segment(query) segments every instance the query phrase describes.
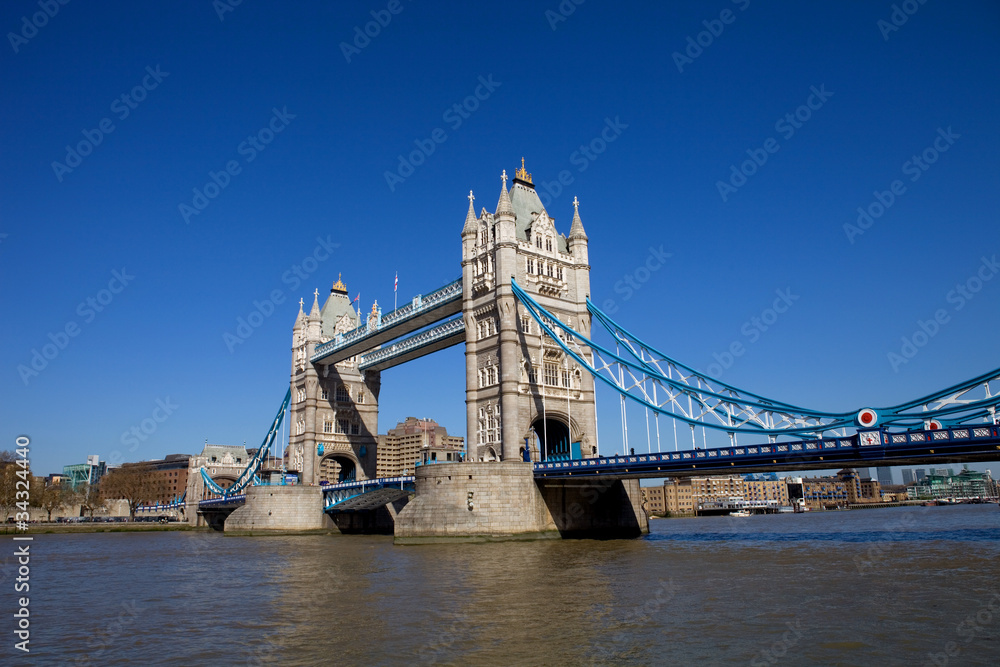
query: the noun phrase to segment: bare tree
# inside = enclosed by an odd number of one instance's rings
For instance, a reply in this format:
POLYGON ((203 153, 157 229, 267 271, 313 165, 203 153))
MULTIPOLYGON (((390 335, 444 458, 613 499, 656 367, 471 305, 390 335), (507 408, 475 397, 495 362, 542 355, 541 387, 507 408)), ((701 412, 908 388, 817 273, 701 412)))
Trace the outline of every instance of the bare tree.
POLYGON ((82 511, 89 512, 89 515, 92 519, 95 511, 100 511, 106 507, 106 501, 102 494, 101 488, 96 484, 91 484, 79 492, 77 500, 80 503, 82 511))
POLYGON ((108 472, 101 481, 101 489, 105 499, 122 499, 128 502, 130 518, 134 520, 137 508, 144 503, 151 502, 155 495, 155 486, 154 473, 151 465, 144 462, 138 463, 125 463, 121 467, 108 472))
POLYGON ((61 509, 69 505, 74 498, 72 490, 63 487, 58 484, 50 484, 43 487, 38 505, 47 512, 47 521, 52 522, 52 513, 54 510, 61 509))
POLYGON ((14 452, 4 449, 0 454, 0 521, 4 521, 15 511, 17 500, 17 483, 19 479, 18 472, 23 469, 15 463, 16 458, 14 452))

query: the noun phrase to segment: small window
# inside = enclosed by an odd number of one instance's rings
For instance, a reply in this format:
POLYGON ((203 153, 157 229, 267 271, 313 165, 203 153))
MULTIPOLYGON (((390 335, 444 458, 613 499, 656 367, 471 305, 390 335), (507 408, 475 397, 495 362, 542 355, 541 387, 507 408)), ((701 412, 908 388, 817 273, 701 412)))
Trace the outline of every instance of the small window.
POLYGON ((365 394, 363 386, 362 388, 359 388, 357 395, 357 403, 362 404, 365 402, 365 394))
POLYGON ((552 242, 551 238, 546 238, 546 250, 551 251, 553 250, 552 242))
POLYGON ((328 400, 329 396, 329 394, 328 389, 324 387, 321 391, 321 399, 326 400, 328 400))
POLYGON ((333 423, 328 420, 324 420, 323 427, 323 433, 328 434, 333 432, 333 423))
POLYGON ((350 401, 350 394, 347 386, 342 384, 336 388, 336 401, 339 402, 345 402, 345 403, 350 401))

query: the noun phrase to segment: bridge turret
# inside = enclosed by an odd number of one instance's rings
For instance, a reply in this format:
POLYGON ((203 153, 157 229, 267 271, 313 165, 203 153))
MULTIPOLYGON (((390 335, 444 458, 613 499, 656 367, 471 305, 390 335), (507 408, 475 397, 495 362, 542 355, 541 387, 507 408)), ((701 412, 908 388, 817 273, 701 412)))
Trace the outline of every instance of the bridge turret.
POLYGON ((314 292, 314 302, 307 320, 307 337, 309 342, 318 343, 321 338, 321 316, 318 301, 318 288, 314 292))

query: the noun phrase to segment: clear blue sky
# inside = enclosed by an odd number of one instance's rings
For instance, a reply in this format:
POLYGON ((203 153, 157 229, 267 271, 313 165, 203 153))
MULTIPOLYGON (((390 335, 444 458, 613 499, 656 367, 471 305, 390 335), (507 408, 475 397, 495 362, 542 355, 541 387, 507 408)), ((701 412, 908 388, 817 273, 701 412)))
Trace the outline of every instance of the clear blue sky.
MULTIPOLYGON (((203 441, 258 444, 287 387, 292 327, 299 299, 326 293, 341 272, 352 295, 391 306, 396 270, 401 301, 460 276, 460 233, 471 188, 479 206, 495 209, 502 168, 511 173, 523 156, 541 191, 565 169, 571 182, 547 207, 567 234, 575 195, 590 239, 593 298, 615 301, 615 318, 672 355, 704 371, 735 342, 744 348, 720 378, 762 394, 829 411, 900 403, 999 366, 1000 275, 991 275, 969 299, 948 295, 1000 252, 999 9, 995 2, 929 2, 892 24, 892 3, 798 3, 786 2, 612 3, 589 0, 564 17, 557 2, 450 5, 410 2, 328 3, 245 2, 219 15, 221 3, 71 2, 47 18, 37 2, 18 0, 1 4, 0 197, 0 272, 3 288, 0 400, 4 449, 22 432, 32 436, 34 470, 48 474, 91 454, 135 460, 200 451, 203 441), (275 291, 284 301, 232 351, 223 337, 275 291), (939 309, 946 319, 905 364, 888 360, 939 309), (764 331, 752 322, 774 304, 778 291, 790 290, 793 304, 764 331), (892 203, 864 228, 844 230, 898 181, 892 203), (51 336, 66 346, 36 375, 21 376, 51 336), (752 156, 765 163, 731 189, 718 185, 752 156), (155 416, 165 417, 143 441, 122 441, 122 434, 155 416), (435 147, 410 174, 398 161, 417 149, 417 143, 435 147), (301 264, 327 238, 340 245, 318 265, 301 264), (652 247, 672 255, 657 272, 641 272, 652 247), (227 184, 203 202, 193 193, 213 180, 227 184), (374 13, 386 24, 353 43, 374 13), (293 278, 295 265, 315 268, 304 280, 293 278), (626 275, 646 279, 630 295, 626 275), (933 164, 911 162, 928 148, 933 164)), ((410 415, 431 417, 464 436, 463 354, 460 346, 383 374, 380 430, 410 415)), ((620 448, 615 399, 601 394, 602 451, 620 448)))

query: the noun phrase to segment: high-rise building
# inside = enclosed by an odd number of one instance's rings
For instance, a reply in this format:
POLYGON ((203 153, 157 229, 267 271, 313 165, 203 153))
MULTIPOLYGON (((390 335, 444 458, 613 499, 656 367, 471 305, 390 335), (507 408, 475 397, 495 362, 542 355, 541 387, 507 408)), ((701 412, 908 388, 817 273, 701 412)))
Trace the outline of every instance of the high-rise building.
POLYGON ((882 486, 889 486, 893 484, 892 468, 885 466, 880 466, 876 468, 878 482, 882 486))
POLYGON ((461 460, 465 445, 462 437, 448 435, 446 428, 437 424, 434 420, 409 417, 404 421, 399 423, 385 434, 378 436, 376 471, 377 477, 389 477, 401 475, 413 474, 416 466, 430 463, 461 460))
POLYGON ((871 477, 869 468, 858 468, 854 469, 859 480, 862 479, 870 479, 871 477))
POLYGON ((912 485, 916 480, 915 474, 913 469, 905 468, 901 470, 902 474, 903 484, 907 486, 912 485))
POLYGON ((920 481, 926 478, 927 474, 926 473, 926 469, 916 469, 915 472, 916 477, 916 481, 920 481))

